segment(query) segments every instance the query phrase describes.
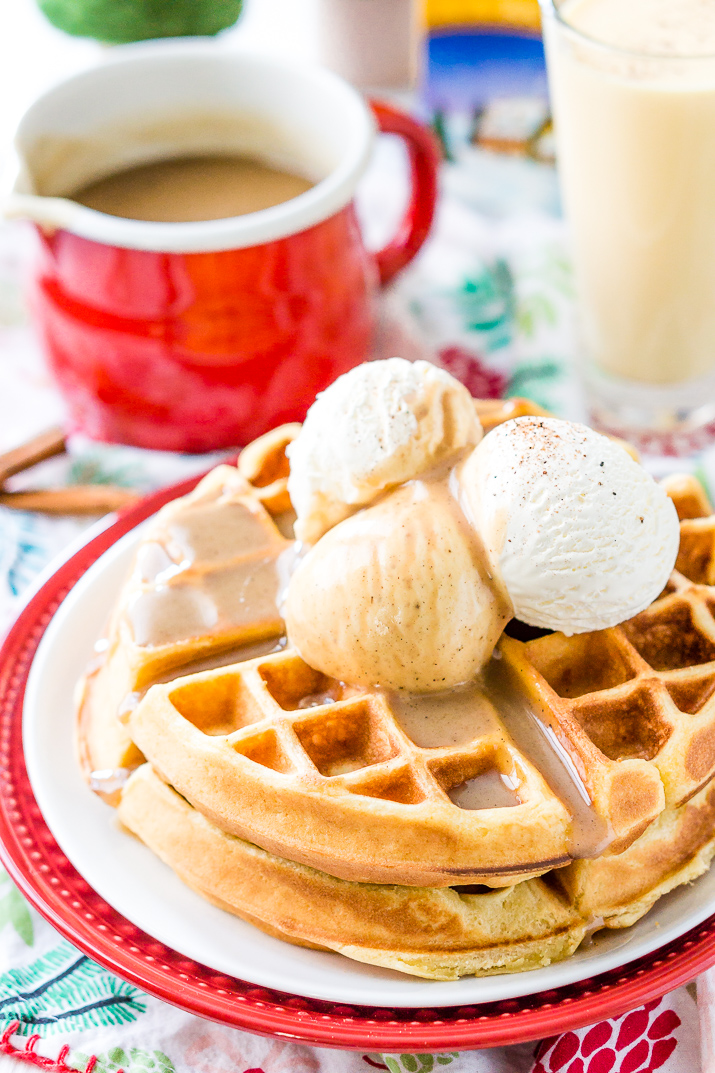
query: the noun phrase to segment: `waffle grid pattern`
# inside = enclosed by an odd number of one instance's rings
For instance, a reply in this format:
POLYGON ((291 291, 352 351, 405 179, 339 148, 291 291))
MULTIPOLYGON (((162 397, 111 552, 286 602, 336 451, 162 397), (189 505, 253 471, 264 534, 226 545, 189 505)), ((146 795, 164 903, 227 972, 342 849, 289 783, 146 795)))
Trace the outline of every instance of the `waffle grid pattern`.
POLYGON ((290 836, 281 831, 287 808, 297 824, 315 823, 314 833, 323 850, 306 839, 301 859, 334 874, 363 880, 450 885, 460 873, 504 885, 499 876, 532 874, 568 860, 565 850, 569 818, 565 808, 530 762, 515 747, 492 707, 481 736, 463 745, 421 749, 405 734, 386 696, 350 688, 311 669, 292 649, 236 665, 204 672, 153 688, 130 718, 130 733, 147 758, 184 796, 222 828, 291 857, 290 836), (513 805, 468 811, 453 802, 448 792, 476 780, 477 787, 482 777, 502 777, 515 791, 513 805), (399 854, 389 873, 360 850, 359 841, 368 842, 377 858, 399 854), (480 870, 468 864, 461 868, 454 846, 479 860, 480 870), (431 826, 435 841, 430 855, 419 846, 427 832, 425 825, 431 826), (512 858, 515 831, 531 856, 512 858), (196 775, 191 758, 198 756, 212 780, 196 775), (261 800, 261 814, 251 815, 255 799, 261 800), (340 823, 340 838, 330 828, 340 823))
MULTIPOLYGON (((520 672, 555 716, 582 756, 587 757, 584 737, 597 751, 595 772, 629 761, 644 762, 656 768, 664 787, 666 807, 678 807, 700 790, 715 773, 715 593, 702 579, 715 574, 715 516, 698 483, 681 478, 667 487, 681 518, 681 549, 676 566, 665 592, 648 609, 617 628, 568 638, 556 633, 521 645, 520 672), (691 513, 697 509, 704 515, 694 520, 691 513)), ((518 642, 507 642, 507 647, 516 654, 518 642)))
POLYGON ((401 729, 385 697, 353 690, 313 670, 292 650, 206 675, 167 691, 167 700, 190 722, 207 734, 225 734, 226 701, 232 706, 231 718, 243 724, 224 739, 237 753, 279 773, 305 774, 312 782, 325 780, 350 792, 412 805, 428 799, 451 810, 457 808, 446 795, 449 790, 488 771, 495 771, 518 783, 520 804, 543 796, 542 780, 507 741, 495 717, 491 734, 465 746, 420 749, 401 729), (216 714, 217 722, 210 727, 205 720, 216 714))

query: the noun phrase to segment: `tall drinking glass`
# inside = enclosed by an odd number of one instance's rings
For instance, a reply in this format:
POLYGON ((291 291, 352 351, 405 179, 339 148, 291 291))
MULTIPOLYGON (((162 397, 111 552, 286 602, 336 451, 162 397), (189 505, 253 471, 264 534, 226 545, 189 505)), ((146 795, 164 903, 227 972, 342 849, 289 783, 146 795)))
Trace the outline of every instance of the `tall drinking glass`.
POLYGON ((635 440, 643 449, 676 454, 687 453, 715 440, 715 4, 694 0, 541 0, 563 199, 571 234, 579 301, 581 354, 592 421, 604 430, 635 440))

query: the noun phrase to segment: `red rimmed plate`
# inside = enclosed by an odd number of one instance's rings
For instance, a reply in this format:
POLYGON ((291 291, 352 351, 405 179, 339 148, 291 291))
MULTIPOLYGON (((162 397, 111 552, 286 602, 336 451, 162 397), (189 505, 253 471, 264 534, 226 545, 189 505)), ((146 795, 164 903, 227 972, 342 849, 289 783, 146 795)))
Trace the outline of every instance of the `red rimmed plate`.
MULTIPOLYGON (((38 646, 53 615, 68 592, 100 556, 168 500, 189 490, 194 479, 144 499, 63 563, 28 602, 10 632, 0 654, 0 832, 2 860, 25 895, 60 932, 90 956, 147 991, 190 1012, 237 1027, 326 1046, 387 1051, 434 1051, 486 1047, 534 1039, 624 1012, 687 981, 715 961, 715 917, 711 917, 668 945, 609 973, 535 994, 476 1004, 431 1008, 384 1008, 307 998, 263 987, 221 973, 185 956, 140 929, 103 899, 69 862, 44 820, 28 779, 22 744, 22 708, 27 677, 38 646)), ((429 1001, 432 984, 424 982, 425 1001, 429 1001)))

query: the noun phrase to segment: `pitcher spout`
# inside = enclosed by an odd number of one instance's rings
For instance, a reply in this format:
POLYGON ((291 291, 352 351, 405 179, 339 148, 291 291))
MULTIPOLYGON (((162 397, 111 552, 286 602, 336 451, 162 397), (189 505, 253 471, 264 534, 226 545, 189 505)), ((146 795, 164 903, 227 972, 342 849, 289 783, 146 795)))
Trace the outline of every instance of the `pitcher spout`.
POLYGON ((69 199, 62 197, 53 197, 12 192, 4 200, 2 207, 2 217, 7 220, 20 219, 30 220, 46 231, 59 229, 72 230, 77 214, 77 204, 69 199))

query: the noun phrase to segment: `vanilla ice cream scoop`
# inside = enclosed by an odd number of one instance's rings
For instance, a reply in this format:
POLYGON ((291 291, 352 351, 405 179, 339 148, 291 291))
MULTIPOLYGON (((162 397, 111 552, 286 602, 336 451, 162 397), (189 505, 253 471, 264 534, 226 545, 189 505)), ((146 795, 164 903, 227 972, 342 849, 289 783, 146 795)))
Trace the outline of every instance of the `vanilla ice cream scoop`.
POLYGON ((502 590, 489 576, 484 549, 455 502, 445 482, 413 481, 386 495, 381 501, 340 522, 321 538, 301 561, 290 581, 283 610, 289 639, 309 665, 339 680, 365 685, 416 691, 433 691, 449 688, 470 680, 489 658, 512 610, 502 590))
POLYGON ((514 606, 516 616, 528 624, 572 634, 611 627, 635 615, 649 605, 663 589, 675 562, 679 543, 679 526, 675 507, 663 490, 620 445, 580 424, 550 418, 526 417, 509 421, 493 430, 462 465, 459 477, 463 506, 484 540, 494 570, 500 574, 514 606))
POLYGON ((298 540, 313 544, 331 527, 376 498, 382 492, 412 478, 464 448, 477 444, 483 434, 470 392, 451 375, 425 361, 409 362, 399 357, 362 364, 342 376, 315 399, 298 436, 287 450, 290 461, 289 493, 297 516, 295 530, 298 540))

